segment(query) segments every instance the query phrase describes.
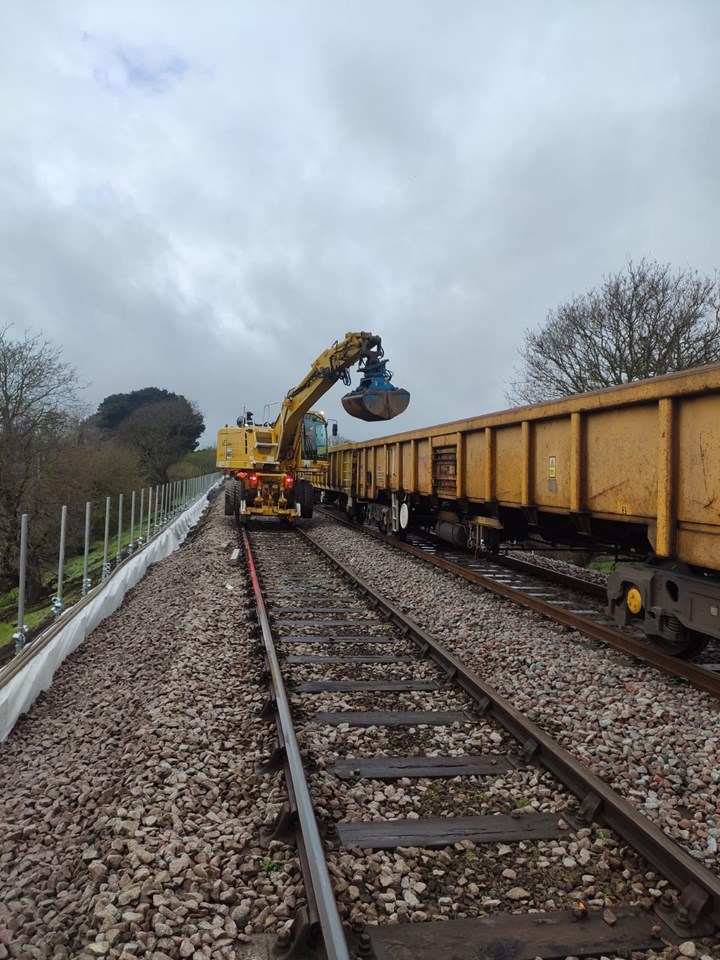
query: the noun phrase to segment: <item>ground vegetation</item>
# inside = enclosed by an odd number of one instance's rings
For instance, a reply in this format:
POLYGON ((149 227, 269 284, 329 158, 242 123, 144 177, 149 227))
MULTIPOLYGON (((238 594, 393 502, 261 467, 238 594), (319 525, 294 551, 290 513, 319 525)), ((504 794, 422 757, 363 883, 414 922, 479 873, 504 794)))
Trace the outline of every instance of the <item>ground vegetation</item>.
POLYGON ((214 473, 216 469, 216 446, 211 446, 192 451, 186 454, 168 469, 168 480, 173 481, 183 480, 214 473))

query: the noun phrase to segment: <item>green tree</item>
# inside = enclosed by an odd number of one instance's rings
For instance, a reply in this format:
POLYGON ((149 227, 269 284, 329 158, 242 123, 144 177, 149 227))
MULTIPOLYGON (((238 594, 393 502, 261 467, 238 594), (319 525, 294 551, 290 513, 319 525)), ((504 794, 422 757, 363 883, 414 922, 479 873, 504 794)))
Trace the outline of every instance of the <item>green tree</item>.
POLYGON ((197 407, 183 396, 155 387, 147 387, 140 390, 108 396, 100 404, 97 412, 90 420, 90 426, 97 426, 105 435, 132 449, 139 458, 149 482, 154 484, 167 482, 168 468, 186 454, 195 450, 198 440, 204 429, 203 418, 197 407))
POLYGON ((147 404, 137 409, 120 424, 116 431, 117 438, 138 454, 149 481, 154 484, 168 482, 168 468, 185 454, 194 450, 200 435, 204 429, 203 417, 195 407, 182 396, 176 399, 147 404))
POLYGON ((136 411, 146 405, 179 399, 178 395, 157 387, 147 387, 135 391, 110 395, 101 402, 92 420, 101 430, 112 431, 117 429, 119 425, 136 411))
POLYGON ((578 296, 550 311, 544 324, 537 329, 524 331, 524 344, 520 349, 522 364, 505 395, 510 403, 533 403, 633 381, 720 361, 720 298, 717 280, 686 269, 673 273, 670 265, 643 258, 638 264, 628 261, 625 271, 605 276, 598 287, 578 296))

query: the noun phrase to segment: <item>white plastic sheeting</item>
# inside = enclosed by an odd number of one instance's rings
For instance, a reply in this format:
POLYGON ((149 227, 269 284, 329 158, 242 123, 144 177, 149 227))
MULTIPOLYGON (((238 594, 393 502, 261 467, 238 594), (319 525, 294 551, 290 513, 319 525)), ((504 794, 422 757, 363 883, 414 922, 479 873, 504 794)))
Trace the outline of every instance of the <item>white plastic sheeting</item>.
POLYGON ((67 618, 67 623, 42 647, 42 634, 27 650, 28 660, 19 671, 0 687, 0 742, 6 739, 20 716, 27 711, 39 694, 50 687, 55 672, 59 666, 103 620, 119 608, 127 592, 139 582, 151 565, 166 558, 182 544, 191 528, 195 525, 208 507, 206 495, 190 507, 145 547, 116 570, 110 578, 92 591, 80 610, 69 606, 60 620, 67 618))

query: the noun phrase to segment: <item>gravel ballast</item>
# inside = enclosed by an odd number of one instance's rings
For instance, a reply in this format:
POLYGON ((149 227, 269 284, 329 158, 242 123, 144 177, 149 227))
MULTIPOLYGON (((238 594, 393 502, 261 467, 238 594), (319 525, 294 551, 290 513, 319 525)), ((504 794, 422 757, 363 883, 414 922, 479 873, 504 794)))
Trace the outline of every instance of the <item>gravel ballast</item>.
POLYGON ((718 873, 717 849, 720 838, 720 720, 717 701, 689 685, 675 685, 669 678, 604 649, 507 601, 353 530, 319 518, 308 531, 318 543, 343 559, 355 572, 403 609, 483 678, 579 758, 710 869, 718 873))
MULTIPOLYGON (((60 669, 50 691, 41 697, 0 748, 0 960, 6 958, 240 958, 250 935, 283 930, 304 898, 295 848, 277 840, 261 849, 259 831, 273 821, 287 797, 281 775, 261 776, 253 770, 272 748, 272 729, 258 717, 267 690, 258 684, 258 653, 246 619, 243 574, 220 549, 233 532, 218 499, 187 544, 152 570, 125 602, 60 669)), ((717 825, 718 722, 710 698, 655 677, 649 690, 647 671, 598 650, 574 646, 569 635, 528 613, 329 522, 310 523, 312 534, 407 610, 505 695, 617 787, 626 782, 625 795, 707 861, 717 825), (703 760, 696 759, 698 715, 704 724, 703 760), (677 728, 671 747, 665 747, 664 729, 677 728), (669 779, 676 773, 687 789, 669 779)), ((625 899, 654 900, 666 885, 621 844, 594 828, 556 840, 515 846, 459 844, 449 851, 406 847, 392 852, 329 848, 330 872, 345 918, 375 923, 411 922, 479 916, 496 911, 563 908, 583 899, 598 909, 625 899)), ((510 812, 532 795, 533 809, 563 813, 567 800, 549 775, 528 768, 488 781, 461 777, 442 790, 432 780, 339 782, 321 762, 310 779, 324 825, 343 819, 510 812)), ((437 728, 348 730, 313 723, 309 717, 326 706, 351 710, 375 705, 364 693, 331 697, 293 693, 293 705, 305 719, 300 747, 331 765, 333 757, 505 751, 509 739, 482 721, 437 728)), ((440 707, 440 695, 418 692, 387 696, 386 709, 440 707)), ((394 666, 387 676, 437 676, 431 663, 394 666)), ((676 957, 675 947, 638 956, 676 957)), ((316 675, 305 666, 295 668, 295 680, 316 675)), ((345 678, 344 667, 332 666, 326 676, 345 678)), ((293 645, 292 653, 317 652, 305 643, 293 645)), ((370 667, 360 667, 354 677, 373 676, 370 667)), ((468 706, 461 693, 451 706, 468 706)))
POLYGON ((257 714, 267 693, 258 684, 258 664, 246 623, 242 574, 219 548, 233 534, 216 501, 192 538, 171 557, 153 567, 116 614, 106 620, 60 668, 52 686, 20 721, 0 751, 0 956, 43 958, 89 957, 232 958, 249 933, 280 930, 303 895, 295 849, 275 841, 269 851, 258 847, 259 827, 274 817, 287 796, 281 774, 272 779, 254 774, 255 761, 268 753, 270 730, 257 714))

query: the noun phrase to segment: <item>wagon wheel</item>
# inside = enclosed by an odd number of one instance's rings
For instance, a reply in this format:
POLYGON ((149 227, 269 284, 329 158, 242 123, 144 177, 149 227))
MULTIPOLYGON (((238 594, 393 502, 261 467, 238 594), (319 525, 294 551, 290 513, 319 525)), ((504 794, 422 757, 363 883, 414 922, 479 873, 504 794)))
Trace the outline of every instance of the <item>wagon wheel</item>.
POLYGON ((393 534, 397 539, 404 540, 407 538, 409 529, 411 512, 409 503, 405 501, 399 504, 398 515, 398 530, 393 534))
POLYGON ((704 634, 691 630, 687 630, 675 639, 671 639, 657 635, 647 635, 648 640, 667 654, 683 660, 692 660, 704 650, 711 638, 704 634))

